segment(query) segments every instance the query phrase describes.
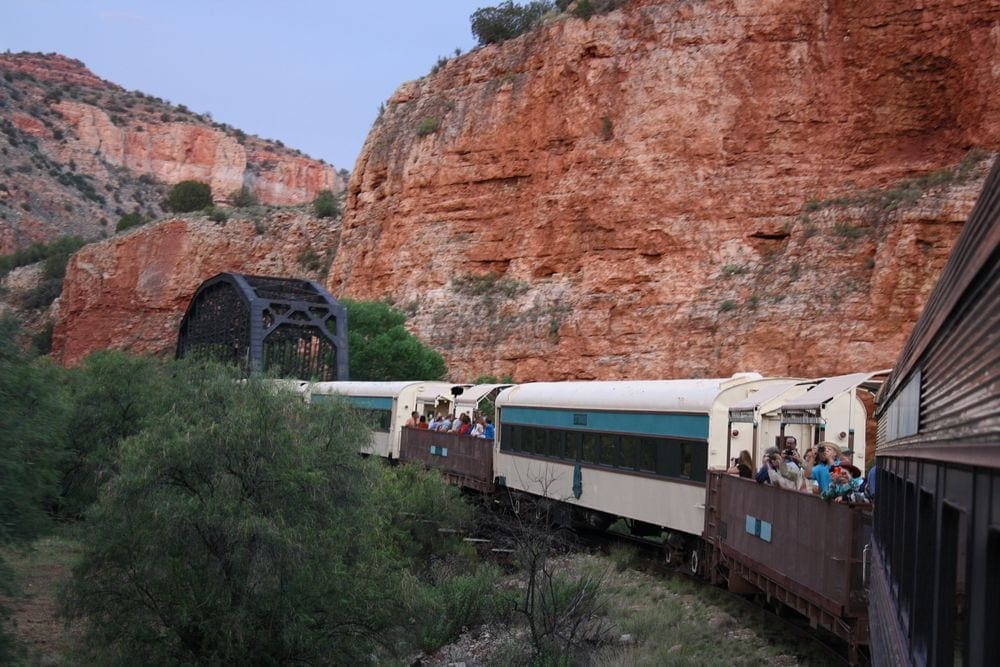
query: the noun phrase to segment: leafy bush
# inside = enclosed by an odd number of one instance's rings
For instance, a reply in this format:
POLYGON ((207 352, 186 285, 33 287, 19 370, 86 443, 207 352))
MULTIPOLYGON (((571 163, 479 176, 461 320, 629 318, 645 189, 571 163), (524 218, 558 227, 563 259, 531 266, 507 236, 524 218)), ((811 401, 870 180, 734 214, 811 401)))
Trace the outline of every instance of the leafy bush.
POLYGON ((527 32, 540 22, 542 16, 553 8, 553 4, 547 1, 535 0, 524 5, 516 4, 510 0, 496 6, 477 9, 470 17, 472 33, 477 39, 480 45, 499 43, 516 37, 527 32))
POLYGON ((207 183, 194 180, 186 180, 178 183, 172 187, 168 193, 165 206, 168 210, 179 213, 190 212, 203 209, 213 204, 211 189, 207 183))
POLYGON ((418 136, 426 136, 435 132, 440 128, 440 120, 436 117, 426 117, 422 119, 418 126, 417 131, 418 136))
POLYGON ((70 255, 84 245, 84 241, 80 237, 70 236, 68 237, 61 237, 47 244, 37 242, 28 247, 0 257, 0 277, 9 273, 12 269, 45 260, 53 256, 64 256, 67 260, 70 255))
MULTIPOLYGON (((43 510, 43 500, 55 494, 56 462, 60 459, 65 425, 66 403, 58 367, 41 360, 33 360, 22 350, 18 340, 19 330, 12 318, 2 317, 0 321, 0 490, 0 543, 6 547, 23 545, 50 529, 51 523, 43 510)), ((2 626, 9 612, 0 604, 0 664, 14 664, 19 648, 2 626)), ((0 554, 0 595, 10 595, 14 592, 13 575, 0 554)))
POLYGON ((257 205, 258 201, 250 189, 245 186, 235 191, 229 196, 228 200, 231 206, 238 208, 244 208, 257 205))
MULTIPOLYGON (((115 466, 87 517, 83 557, 62 604, 70 618, 84 618, 86 660, 101 664, 249 664, 326 663, 361 664, 386 659, 385 651, 411 655, 417 630, 438 640, 492 612, 482 587, 490 586, 497 572, 476 566, 462 554, 459 538, 437 528, 468 526, 471 510, 437 475, 410 467, 388 468, 356 455, 370 436, 358 414, 342 400, 313 406, 256 378, 238 383, 226 372, 175 362, 156 380, 163 403, 142 419, 138 431, 120 442, 115 466), (429 562, 454 563, 455 582, 434 580, 429 562), (413 599, 429 599, 445 618, 431 619, 426 609, 410 607, 413 599), (402 595, 402 581, 406 584, 418 594, 402 595)), ((109 376, 102 391, 113 391, 112 377, 127 371, 123 366, 109 376)))
POLYGON ((223 209, 215 206, 211 206, 205 210, 208 216, 211 221, 220 223, 228 221, 228 213, 223 209))
POLYGON ((120 232, 143 224, 145 220, 141 214, 137 212, 128 213, 120 217, 115 228, 116 232, 120 232))
POLYGON ((46 308, 56 299, 60 296, 63 283, 61 278, 44 280, 35 287, 25 294, 21 301, 21 306, 26 309, 33 310, 38 310, 46 308))
POLYGON ((317 217, 322 218, 330 218, 339 216, 341 212, 340 206, 337 198, 331 190, 324 190, 319 192, 313 203, 314 212, 317 217))
POLYGON ((342 298, 341 302, 348 310, 349 376, 354 380, 410 380, 421 379, 432 380, 444 377, 447 370, 442 356, 427 346, 405 329, 405 315, 384 302, 357 301, 342 298))

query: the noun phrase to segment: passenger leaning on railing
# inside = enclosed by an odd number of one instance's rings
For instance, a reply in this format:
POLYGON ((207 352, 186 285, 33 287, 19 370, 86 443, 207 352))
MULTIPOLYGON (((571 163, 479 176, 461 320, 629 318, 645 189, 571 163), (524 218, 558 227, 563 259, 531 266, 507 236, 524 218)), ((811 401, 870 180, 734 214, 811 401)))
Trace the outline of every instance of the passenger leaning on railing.
POLYGON ((756 474, 755 479, 758 484, 772 484, 770 474, 772 470, 777 472, 780 462, 779 451, 777 447, 770 447, 765 450, 763 458, 763 464, 756 474))

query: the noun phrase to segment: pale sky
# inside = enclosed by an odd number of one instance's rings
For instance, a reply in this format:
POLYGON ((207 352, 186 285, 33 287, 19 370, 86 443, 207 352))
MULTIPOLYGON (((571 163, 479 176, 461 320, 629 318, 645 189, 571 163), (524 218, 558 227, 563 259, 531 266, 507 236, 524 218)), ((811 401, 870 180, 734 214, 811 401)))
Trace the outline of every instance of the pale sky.
POLYGON ((469 16, 479 7, 497 5, 501 0, 428 0, 421 2, 378 0, 195 1, 187 0, 0 0, 0 51, 56 52, 83 61, 94 73, 125 88, 157 96, 265 138, 274 139, 350 171, 381 105, 401 83, 426 75, 441 56, 453 56, 456 47, 468 52, 477 44, 469 29, 469 16))

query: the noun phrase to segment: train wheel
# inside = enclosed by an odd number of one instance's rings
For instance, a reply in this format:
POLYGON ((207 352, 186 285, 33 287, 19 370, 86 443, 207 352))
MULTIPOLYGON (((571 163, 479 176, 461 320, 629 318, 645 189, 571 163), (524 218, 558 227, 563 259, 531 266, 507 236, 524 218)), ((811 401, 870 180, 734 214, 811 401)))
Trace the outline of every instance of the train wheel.
POLYGON ((694 548, 690 553, 689 562, 689 567, 691 575, 698 575, 700 567, 700 556, 698 548, 694 548))

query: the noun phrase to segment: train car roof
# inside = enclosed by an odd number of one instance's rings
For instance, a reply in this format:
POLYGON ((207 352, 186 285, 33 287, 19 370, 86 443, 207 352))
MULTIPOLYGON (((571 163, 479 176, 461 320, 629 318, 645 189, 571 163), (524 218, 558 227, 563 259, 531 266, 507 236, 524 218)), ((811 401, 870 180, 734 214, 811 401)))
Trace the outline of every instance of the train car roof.
POLYGON ((715 379, 631 381, 596 381, 540 382, 515 385, 501 392, 496 402, 501 407, 515 406, 576 409, 703 413, 709 411, 722 389, 732 378, 715 379))
POLYGON ((808 380, 789 380, 786 382, 768 385, 754 392, 745 399, 730 406, 730 411, 735 411, 754 410, 764 403, 779 397, 793 387, 801 384, 811 382, 808 380))
POLYGON ((888 369, 874 372, 859 373, 830 377, 825 379, 805 393, 797 398, 783 404, 780 410, 813 410, 821 408, 834 398, 845 392, 866 384, 875 376, 888 374, 888 369))
POLYGON ((422 385, 439 385, 447 386, 449 383, 444 383, 421 381, 332 381, 328 382, 320 382, 312 384, 312 394, 330 394, 335 393, 350 396, 395 396, 407 388, 422 385))

